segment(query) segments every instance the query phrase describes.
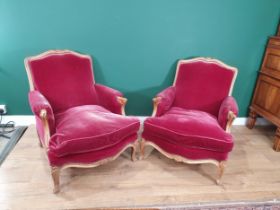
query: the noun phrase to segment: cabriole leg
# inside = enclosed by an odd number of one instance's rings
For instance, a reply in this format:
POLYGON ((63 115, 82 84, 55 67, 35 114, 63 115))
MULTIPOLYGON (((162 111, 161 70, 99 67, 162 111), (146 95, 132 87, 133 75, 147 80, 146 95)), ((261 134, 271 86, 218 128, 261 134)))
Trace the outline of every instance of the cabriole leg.
POLYGON ((221 179, 224 173, 225 166, 225 162, 223 161, 221 161, 218 166, 218 179, 217 177, 216 182, 219 186, 221 183, 221 179))
POLYGON ((131 159, 132 161, 136 161, 136 157, 137 145, 138 145, 137 141, 132 145, 131 152, 131 159))
POLYGON ((60 190, 60 180, 59 182, 60 174, 60 168, 56 167, 51 167, 51 173, 53 181, 54 186, 53 191, 53 193, 58 193, 60 190))

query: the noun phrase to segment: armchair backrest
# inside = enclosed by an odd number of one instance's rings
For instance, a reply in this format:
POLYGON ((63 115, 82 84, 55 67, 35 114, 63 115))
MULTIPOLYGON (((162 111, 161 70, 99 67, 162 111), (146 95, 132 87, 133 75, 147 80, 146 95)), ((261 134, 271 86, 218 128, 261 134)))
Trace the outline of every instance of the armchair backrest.
POLYGON ((176 106, 188 109, 193 109, 207 112, 214 115, 214 116, 218 116, 219 109, 222 102, 225 97, 231 95, 233 87, 237 74, 237 69, 233 67, 227 65, 218 60, 214 59, 198 57, 200 58, 196 58, 187 60, 181 60, 178 62, 175 79, 173 84, 176 88, 176 95, 174 103, 174 106, 176 106))
POLYGON ((43 94, 52 106, 54 113, 60 112, 72 107, 81 105, 92 104, 96 104, 97 98, 94 86, 94 80, 91 57, 87 55, 83 55, 69 50, 51 50, 36 56, 27 58, 25 60, 25 65, 29 80, 30 90, 36 90, 43 94))

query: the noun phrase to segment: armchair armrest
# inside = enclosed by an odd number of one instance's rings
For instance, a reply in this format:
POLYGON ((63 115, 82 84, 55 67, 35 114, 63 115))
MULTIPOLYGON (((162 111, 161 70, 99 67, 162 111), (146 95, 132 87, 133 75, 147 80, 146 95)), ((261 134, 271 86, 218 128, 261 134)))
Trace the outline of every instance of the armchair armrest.
POLYGON ((41 110, 45 109, 47 111, 47 115, 49 116, 53 116, 53 111, 50 104, 49 103, 45 97, 38 91, 34 90, 29 92, 29 100, 32 111, 35 115, 40 116, 40 114, 41 110))
POLYGON ((174 86, 170 86, 158 94, 156 96, 153 100, 154 105, 153 112, 152 116, 154 117, 156 116, 160 116, 164 114, 164 113, 170 109, 174 101, 175 97, 175 88, 174 86))
POLYGON ((54 130, 55 120, 52 108, 47 99, 38 91, 34 90, 29 92, 29 101, 31 108, 31 109, 35 116, 36 116, 41 120, 43 125, 44 135, 43 143, 45 147, 48 147, 50 136, 53 132, 54 130))
POLYGON ((103 85, 99 84, 95 84, 95 87, 97 94, 99 102, 99 104, 112 112, 118 114, 125 115, 125 107, 127 100, 127 99, 123 97, 123 94, 119 91, 103 85))
POLYGON ((218 121, 221 127, 228 132, 230 132, 230 128, 234 120, 238 114, 238 106, 236 100, 231 96, 229 96, 225 98, 222 103, 219 110, 218 121))

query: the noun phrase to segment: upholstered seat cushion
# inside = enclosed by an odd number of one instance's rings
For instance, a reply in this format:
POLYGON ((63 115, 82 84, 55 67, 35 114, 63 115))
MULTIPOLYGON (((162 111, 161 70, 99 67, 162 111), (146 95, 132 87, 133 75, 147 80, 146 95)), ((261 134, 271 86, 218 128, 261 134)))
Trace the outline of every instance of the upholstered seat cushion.
POLYGON ((151 117, 147 119, 144 123, 144 127, 143 138, 147 140, 160 139, 179 145, 183 147, 192 148, 203 149, 213 151, 222 152, 228 152, 232 150, 233 146, 233 140, 231 134, 225 132, 220 126, 218 122, 216 117, 212 115, 202 111, 192 110, 188 110, 181 108, 177 107, 173 107, 163 115, 159 117, 151 117))
POLYGON ((56 134, 51 137, 50 142, 50 149, 52 153, 59 157, 65 156, 71 154, 75 154, 101 150, 117 144, 124 139, 132 135, 135 135, 139 128, 140 123, 138 119, 134 117, 126 117, 116 114, 114 114, 102 107, 97 105, 85 105, 83 106, 73 107, 61 113, 55 114, 56 128, 56 134))

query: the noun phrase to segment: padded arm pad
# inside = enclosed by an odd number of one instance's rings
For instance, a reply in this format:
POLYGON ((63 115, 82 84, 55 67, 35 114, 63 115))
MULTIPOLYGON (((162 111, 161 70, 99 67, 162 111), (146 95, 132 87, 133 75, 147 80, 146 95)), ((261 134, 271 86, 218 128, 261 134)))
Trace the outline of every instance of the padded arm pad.
POLYGON ((219 110, 218 121, 220 125, 223 129, 226 129, 227 124, 228 120, 228 114, 231 110, 233 112, 236 117, 238 114, 238 106, 236 100, 231 96, 229 96, 225 98, 222 103, 219 110))
POLYGON ((124 114, 124 108, 126 101, 126 100, 127 99, 123 98, 123 94, 119 91, 103 85, 97 84, 95 84, 95 88, 98 96, 99 103, 100 105, 114 113, 119 114, 124 114))
POLYGON ((164 113, 170 109, 174 101, 175 97, 175 87, 173 86, 171 86, 165 89, 161 92, 153 99, 154 103, 154 109, 153 116, 160 116, 164 114, 164 113))
POLYGON ((40 118, 41 118, 40 115, 41 110, 45 109, 47 112, 47 119, 49 124, 50 132, 52 133, 54 126, 55 120, 52 108, 47 99, 38 91, 34 90, 29 92, 29 102, 33 113, 40 118))
POLYGON ((32 111, 35 115, 40 116, 40 113, 42 109, 45 109, 47 111, 47 115, 49 116, 53 116, 53 111, 51 107, 51 106, 46 98, 38 91, 34 90, 29 92, 29 100, 32 111))

